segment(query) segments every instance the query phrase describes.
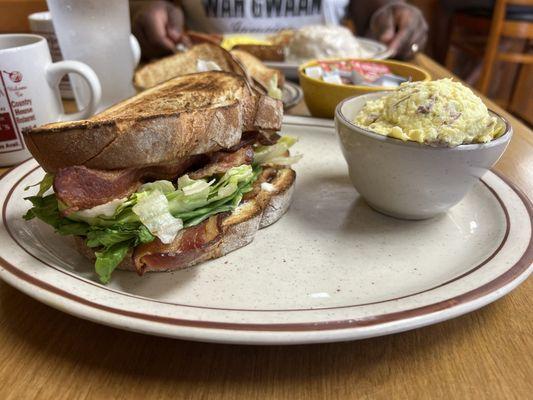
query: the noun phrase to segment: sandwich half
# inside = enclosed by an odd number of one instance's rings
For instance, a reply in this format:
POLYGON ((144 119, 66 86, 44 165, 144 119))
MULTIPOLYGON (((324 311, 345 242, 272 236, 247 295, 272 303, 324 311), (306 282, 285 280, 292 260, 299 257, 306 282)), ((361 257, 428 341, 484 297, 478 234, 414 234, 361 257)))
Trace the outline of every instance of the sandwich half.
POLYGON ((235 50, 230 52, 215 43, 203 43, 194 46, 184 52, 174 54, 149 63, 138 69, 134 76, 134 85, 141 90, 145 90, 160 84, 169 79, 179 76, 208 70, 218 70, 235 73, 246 77, 250 80, 263 87, 277 98, 281 98, 281 92, 284 82, 284 75, 278 70, 270 68, 263 64, 261 60, 242 50, 235 50))
POLYGON ((169 80, 86 120, 48 124, 25 133, 25 140, 31 152, 46 172, 36 195, 26 198, 34 204, 24 217, 28 220, 36 217, 53 226, 58 234, 74 236, 80 252, 95 262, 96 275, 106 284, 116 268, 132 270, 140 274, 150 271, 170 271, 189 267, 206 260, 222 256, 251 242, 257 230, 276 222, 288 209, 294 188, 295 173, 290 166, 300 158, 289 154, 289 149, 296 140, 291 137, 280 137, 276 132, 281 128, 282 104, 258 90, 243 76, 229 72, 210 71, 183 76, 169 80))

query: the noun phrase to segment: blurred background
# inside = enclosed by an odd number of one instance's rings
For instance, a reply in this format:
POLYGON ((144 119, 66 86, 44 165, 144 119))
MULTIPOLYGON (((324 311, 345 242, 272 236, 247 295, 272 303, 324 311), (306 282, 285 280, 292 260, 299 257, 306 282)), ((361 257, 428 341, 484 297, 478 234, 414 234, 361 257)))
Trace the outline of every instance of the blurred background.
MULTIPOLYGON (((411 3, 417 6, 423 11, 430 26, 430 37, 425 52, 457 75, 529 125, 533 124, 533 58, 532 50, 533 28, 533 0, 412 0, 411 3)), ((0 0, 0 33, 21 32, 29 32, 28 15, 35 12, 47 10, 46 0, 0 0)))

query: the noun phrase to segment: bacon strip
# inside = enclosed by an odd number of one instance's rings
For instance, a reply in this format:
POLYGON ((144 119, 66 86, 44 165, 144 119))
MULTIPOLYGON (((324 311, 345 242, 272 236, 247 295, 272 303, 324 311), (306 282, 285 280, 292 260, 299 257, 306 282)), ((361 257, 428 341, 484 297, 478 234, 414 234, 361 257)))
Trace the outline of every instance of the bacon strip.
POLYGON ((248 145, 251 145, 255 143, 258 143, 262 145, 272 145, 276 143, 281 137, 277 132, 269 131, 263 131, 259 131, 249 132, 243 135, 240 142, 226 151, 232 152, 237 150, 248 145))
POLYGON ((202 223, 193 227, 190 227, 181 231, 171 244, 164 244, 157 239, 152 242, 141 245, 134 249, 133 258, 135 267, 140 276, 142 275, 147 267, 154 269, 163 271, 177 267, 184 268, 194 263, 213 258, 217 254, 222 232, 222 222, 228 213, 223 213, 212 216, 202 223))
POLYGON ((234 152, 246 146, 251 145, 252 145, 257 142, 259 136, 259 132, 258 131, 255 131, 246 133, 241 137, 241 141, 237 144, 224 151, 227 152, 234 152))
POLYGON ((143 181, 150 179, 173 179, 180 176, 189 168, 200 160, 202 156, 194 156, 172 164, 110 171, 91 169, 84 166, 74 166, 60 169, 54 177, 54 189, 56 196, 68 208, 62 213, 66 214, 80 210, 91 208, 119 198, 127 197, 136 191, 143 181))
POLYGON ((137 189, 141 184, 136 170, 130 169, 115 171, 106 171, 89 169, 83 166, 74 166, 59 170, 55 176, 54 181, 54 189, 57 199, 69 207, 63 213, 68 214, 83 209, 88 209, 98 205, 106 203, 114 199, 126 197, 137 189))
POLYGON ((216 175, 223 174, 231 168, 245 164, 250 164, 253 160, 253 148, 249 145, 231 153, 221 151, 212 154, 209 163, 202 168, 188 175, 192 179, 200 179, 209 177, 216 175))
POLYGON ((245 134, 240 143, 227 151, 219 151, 207 156, 192 156, 172 164, 110 171, 104 170, 91 169, 84 166, 74 166, 60 169, 55 176, 54 183, 54 190, 58 199, 68 207, 62 213, 66 215, 79 210, 89 209, 116 199, 127 197, 136 191, 143 182, 158 179, 165 179, 172 180, 182 175, 192 168, 205 165, 189 175, 193 179, 201 179, 225 173, 230 168, 245 164, 251 164, 253 160, 253 153, 252 144, 256 142, 263 144, 274 144, 280 136, 273 132, 258 131, 245 134))
POLYGON ((259 131, 258 139, 257 140, 260 144, 265 145, 267 146, 276 144, 281 137, 277 132, 271 131, 259 131))

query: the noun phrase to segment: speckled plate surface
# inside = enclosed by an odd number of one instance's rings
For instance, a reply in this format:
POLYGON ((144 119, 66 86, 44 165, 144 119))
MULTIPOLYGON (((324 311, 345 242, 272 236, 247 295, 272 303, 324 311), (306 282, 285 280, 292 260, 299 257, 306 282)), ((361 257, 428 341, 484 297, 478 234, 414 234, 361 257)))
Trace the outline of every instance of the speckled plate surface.
POLYGON ((527 278, 532 268, 532 207, 528 199, 496 174, 488 173, 458 205, 445 215, 427 221, 400 221, 372 211, 360 198, 348 180, 346 166, 339 149, 331 121, 292 117, 286 117, 283 131, 301 137, 295 150, 306 155, 296 167, 298 177, 294 201, 287 215, 274 225, 259 232, 252 244, 224 257, 187 270, 174 273, 150 274, 140 277, 133 273, 118 271, 108 286, 99 285, 92 274, 92 264, 77 254, 70 240, 55 235, 50 228, 37 221, 25 222, 20 218, 28 207, 23 188, 40 180, 43 173, 33 160, 27 161, 4 176, 0 182, 0 203, 3 223, 0 229, 0 277, 25 293, 49 305, 83 318, 124 329, 171 337, 214 342, 286 344, 341 341, 394 333, 442 321, 477 309, 503 296, 527 278))

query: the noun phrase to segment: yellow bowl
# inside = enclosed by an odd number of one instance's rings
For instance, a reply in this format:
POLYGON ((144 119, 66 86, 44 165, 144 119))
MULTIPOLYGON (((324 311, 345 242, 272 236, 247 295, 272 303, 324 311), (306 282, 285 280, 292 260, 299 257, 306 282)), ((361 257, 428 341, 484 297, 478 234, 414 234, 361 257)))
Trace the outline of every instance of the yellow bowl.
MULTIPOLYGON (((357 85, 339 84, 334 84, 325 82, 321 79, 315 79, 310 77, 305 74, 305 69, 318 64, 320 60, 313 60, 300 66, 298 72, 300 85, 303 91, 306 104, 311 114, 316 117, 327 118, 333 118, 336 106, 343 100, 349 97, 387 90, 395 90, 395 88, 383 87, 373 87, 357 85)), ((344 58, 326 61, 352 61, 370 62, 387 65, 393 74, 409 78, 413 81, 427 81, 431 80, 430 74, 421 68, 409 63, 389 60, 376 60, 344 58)))

